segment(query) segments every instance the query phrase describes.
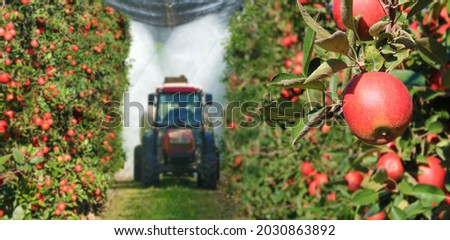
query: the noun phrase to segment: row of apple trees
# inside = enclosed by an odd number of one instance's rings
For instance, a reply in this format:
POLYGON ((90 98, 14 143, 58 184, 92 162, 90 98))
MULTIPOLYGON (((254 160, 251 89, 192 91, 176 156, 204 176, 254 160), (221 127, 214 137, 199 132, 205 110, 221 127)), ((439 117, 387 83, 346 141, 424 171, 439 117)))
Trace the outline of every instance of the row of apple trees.
POLYGON ((108 125, 121 120, 101 110, 102 106, 112 101, 120 101, 127 86, 127 67, 123 61, 127 58, 130 41, 127 19, 100 0, 78 1, 71 0, 54 1, 22 0, 20 1, 3 1, 5 5, 1 8, 0 29, 0 219, 69 219, 92 218, 106 201, 106 191, 112 180, 113 175, 123 164, 124 160, 119 133, 120 128, 108 128, 108 125))

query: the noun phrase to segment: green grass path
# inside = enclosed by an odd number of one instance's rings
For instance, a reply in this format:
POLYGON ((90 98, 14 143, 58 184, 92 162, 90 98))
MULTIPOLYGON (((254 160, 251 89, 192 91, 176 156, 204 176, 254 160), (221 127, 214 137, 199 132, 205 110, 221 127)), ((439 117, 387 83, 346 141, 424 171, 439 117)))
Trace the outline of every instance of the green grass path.
POLYGON ((179 220, 212 219, 233 219, 235 211, 230 199, 226 197, 221 187, 214 191, 201 189, 197 188, 195 180, 191 178, 166 178, 162 180, 160 188, 142 188, 139 183, 129 182, 116 183, 114 187, 110 190, 109 197, 110 198, 105 210, 100 219, 119 220, 179 220))

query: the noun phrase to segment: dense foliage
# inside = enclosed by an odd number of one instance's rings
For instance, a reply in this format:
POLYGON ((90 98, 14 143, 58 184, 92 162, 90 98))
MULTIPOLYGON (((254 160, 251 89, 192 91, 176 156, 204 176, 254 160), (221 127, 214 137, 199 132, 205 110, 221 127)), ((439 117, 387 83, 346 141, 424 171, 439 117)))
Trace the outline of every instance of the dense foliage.
POLYGON ((330 1, 301 1, 306 11, 301 14, 295 0, 280 0, 268 1, 247 1, 244 12, 237 15, 230 22, 231 35, 225 51, 230 74, 226 80, 228 100, 241 102, 241 112, 228 113, 228 127, 225 136, 226 166, 233 176, 231 188, 239 198, 242 209, 249 217, 259 219, 444 219, 450 218, 450 122, 449 90, 450 86, 450 73, 448 69, 450 45, 449 1, 391 1, 391 12, 370 31, 372 41, 360 41, 352 29, 344 33, 339 31, 334 20, 330 1), (414 104, 412 120, 405 132, 390 143, 377 146, 368 145, 357 139, 345 124, 344 117, 339 111, 333 112, 341 107, 342 93, 351 77, 362 72, 386 72, 400 79, 409 90, 414 104), (326 116, 327 121, 316 121, 318 116, 326 116), (246 100, 254 103, 242 105, 246 100), (397 167, 391 168, 390 161, 397 167))
POLYGON ((0 28, 0 166, 0 219, 77 219, 86 217, 96 213, 105 201, 106 191, 115 172, 122 167, 124 160, 119 132, 120 128, 109 128, 108 124, 122 121, 117 116, 101 111, 103 106, 113 101, 120 101, 127 86, 127 67, 124 61, 128 54, 130 39, 128 32, 128 20, 119 13, 99 0, 81 1, 68 0, 62 1, 15 0, 5 2, 5 6, 1 9, 0 28))

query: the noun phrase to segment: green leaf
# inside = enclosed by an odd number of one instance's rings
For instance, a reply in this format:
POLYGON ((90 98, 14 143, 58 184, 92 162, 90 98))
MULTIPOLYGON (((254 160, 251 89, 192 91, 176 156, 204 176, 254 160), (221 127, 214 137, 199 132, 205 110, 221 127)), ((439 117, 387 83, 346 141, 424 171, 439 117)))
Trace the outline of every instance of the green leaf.
POLYGON ((44 158, 41 156, 37 156, 33 157, 30 161, 30 163, 35 164, 36 164, 40 163, 44 161, 44 158))
POLYGON ((370 72, 376 72, 380 71, 384 64, 385 59, 384 58, 380 53, 377 48, 373 45, 368 45, 366 48, 366 56, 365 60, 366 70, 370 72))
POLYGON ((345 33, 341 31, 338 31, 326 38, 322 38, 315 41, 315 45, 316 44, 320 47, 328 51, 339 53, 346 56, 348 55, 350 48, 350 44, 345 33))
POLYGON ((450 192, 450 172, 448 171, 447 171, 445 179, 445 188, 447 192, 450 192))
POLYGON ((341 60, 337 59, 330 59, 320 65, 306 80, 305 83, 308 83, 315 82, 322 79, 326 77, 328 77, 344 69, 348 68, 347 64, 341 60))
POLYGON ((375 191, 371 189, 363 189, 355 192, 352 197, 352 204, 359 206, 363 206, 368 205, 374 202, 378 199, 378 193, 375 191))
POLYGON ((445 92, 435 91, 427 89, 425 89, 422 87, 413 87, 411 91, 410 90, 411 95, 417 95, 421 98, 423 102, 428 103, 433 100, 440 97, 445 96, 445 92))
POLYGON ((326 107, 321 108, 303 115, 303 118, 299 119, 295 124, 292 131, 293 131, 291 135, 295 137, 292 142, 292 146, 293 145, 314 127, 317 125, 320 125, 323 121, 324 120, 319 118, 325 114, 326 107))
POLYGON ((418 164, 422 164, 420 163, 424 164, 428 164, 428 161, 426 156, 422 155, 418 155, 416 158, 416 163, 418 164))
POLYGON ((370 35, 373 36, 378 36, 390 23, 391 25, 391 21, 383 21, 383 20, 376 23, 370 27, 369 32, 370 35))
POLYGON ((291 74, 281 73, 276 75, 272 78, 272 80, 266 85, 269 86, 273 86, 287 88, 296 88, 309 89, 324 90, 325 88, 324 84, 322 82, 318 81, 310 82, 306 82, 307 79, 294 74, 291 74))
POLYGON ((417 0, 399 0, 397 4, 397 5, 410 4, 412 4, 410 3, 417 0))
POLYGON ((432 122, 431 124, 427 126, 428 130, 428 133, 435 134, 441 133, 444 129, 444 125, 440 122, 432 122))
POLYGON ((407 49, 396 52, 392 57, 389 57, 386 61, 385 65, 387 69, 387 72, 389 72, 396 68, 399 65, 406 59, 410 56, 410 50, 407 49))
POLYGON ((316 34, 313 30, 312 28, 308 27, 306 29, 305 37, 303 43, 303 60, 302 64, 303 72, 308 73, 309 71, 309 67, 313 51, 314 47, 314 41, 316 34))
POLYGON ((12 154, 7 154, 9 155, 6 155, 0 158, 0 166, 1 166, 7 162, 5 161, 7 161, 11 158, 12 154))
POLYGON ((421 38, 416 41, 418 50, 420 55, 424 61, 431 65, 436 67, 445 65, 447 61, 447 53, 446 48, 434 39, 430 38, 421 38))
POLYGON ((311 60, 309 64, 309 68, 306 76, 310 76, 322 63, 323 61, 319 58, 315 58, 311 60))
POLYGON ((351 0, 342 0, 341 3, 340 9, 341 15, 342 20, 345 26, 349 29, 356 31, 355 24, 353 16, 353 1, 351 0))
POLYGON ((426 79, 422 74, 414 72, 415 71, 409 70, 402 70, 396 69, 394 70, 393 70, 389 73, 391 74, 403 82, 405 85, 410 86, 425 86, 426 82, 426 79))
POLYGON ((392 206, 390 213, 390 219, 393 220, 402 220, 406 219, 407 216, 406 213, 399 208, 395 206, 392 206))
POLYGON ((431 3, 432 3, 432 0, 419 0, 410 11, 407 16, 407 18, 410 18, 424 9, 431 3))
POLYGON ((24 162, 24 158, 22 152, 18 149, 13 149, 13 156, 16 162, 17 163, 22 164, 24 162))
POLYGON ((388 175, 385 168, 383 167, 382 167, 378 169, 377 170, 372 177, 373 181, 377 182, 378 183, 382 183, 384 182, 388 179, 388 175))
POLYGON ((422 206, 425 207, 433 207, 439 205, 445 198, 446 197, 444 192, 440 189, 434 186, 425 184, 418 184, 414 187, 413 191, 414 191, 413 195, 420 200, 422 206))
POLYGON ((406 207, 403 211, 406 213, 406 219, 408 219, 415 216, 428 210, 427 208, 423 208, 420 202, 421 201, 416 201, 406 207))
POLYGON ((442 87, 448 89, 450 89, 450 68, 447 68, 442 75, 442 87))
POLYGON ((394 40, 396 44, 397 43, 402 45, 406 48, 411 49, 415 49, 416 47, 416 43, 413 37, 407 32, 403 30, 401 30, 401 34, 398 38, 397 36, 394 40))
POLYGON ((303 6, 303 5, 298 2, 298 6, 300 10, 300 13, 306 24, 317 33, 317 36, 322 39, 323 38, 327 38, 332 35, 326 30, 310 16, 306 9, 303 6))
POLYGON ((15 208, 13 212, 12 219, 15 220, 23 220, 25 216, 25 212, 23 208, 21 207, 23 206, 19 206, 15 208))
POLYGON ((371 148, 365 152, 364 153, 359 155, 351 164, 353 165, 351 166, 356 166, 358 164, 364 159, 371 156, 375 153, 378 153, 379 151, 379 149, 377 148, 371 148))
POLYGON ((369 209, 364 215, 364 219, 366 218, 374 215, 377 214, 383 210, 379 203, 372 205, 369 209))
POLYGON ((263 105, 259 109, 260 112, 266 116, 269 120, 274 121, 284 121, 293 122, 297 119, 302 117, 302 106, 300 103, 294 102, 284 99, 277 99, 276 101, 272 101, 261 104, 263 105))

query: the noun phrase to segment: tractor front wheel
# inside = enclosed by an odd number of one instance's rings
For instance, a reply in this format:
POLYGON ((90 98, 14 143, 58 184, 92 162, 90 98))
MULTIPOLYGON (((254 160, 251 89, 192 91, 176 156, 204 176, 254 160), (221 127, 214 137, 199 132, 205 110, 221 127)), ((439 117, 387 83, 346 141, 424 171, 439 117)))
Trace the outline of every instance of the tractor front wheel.
POLYGON ((144 187, 154 186, 157 187, 160 185, 160 177, 158 164, 157 159, 155 155, 152 154, 148 156, 145 156, 142 167, 142 183, 144 187))

